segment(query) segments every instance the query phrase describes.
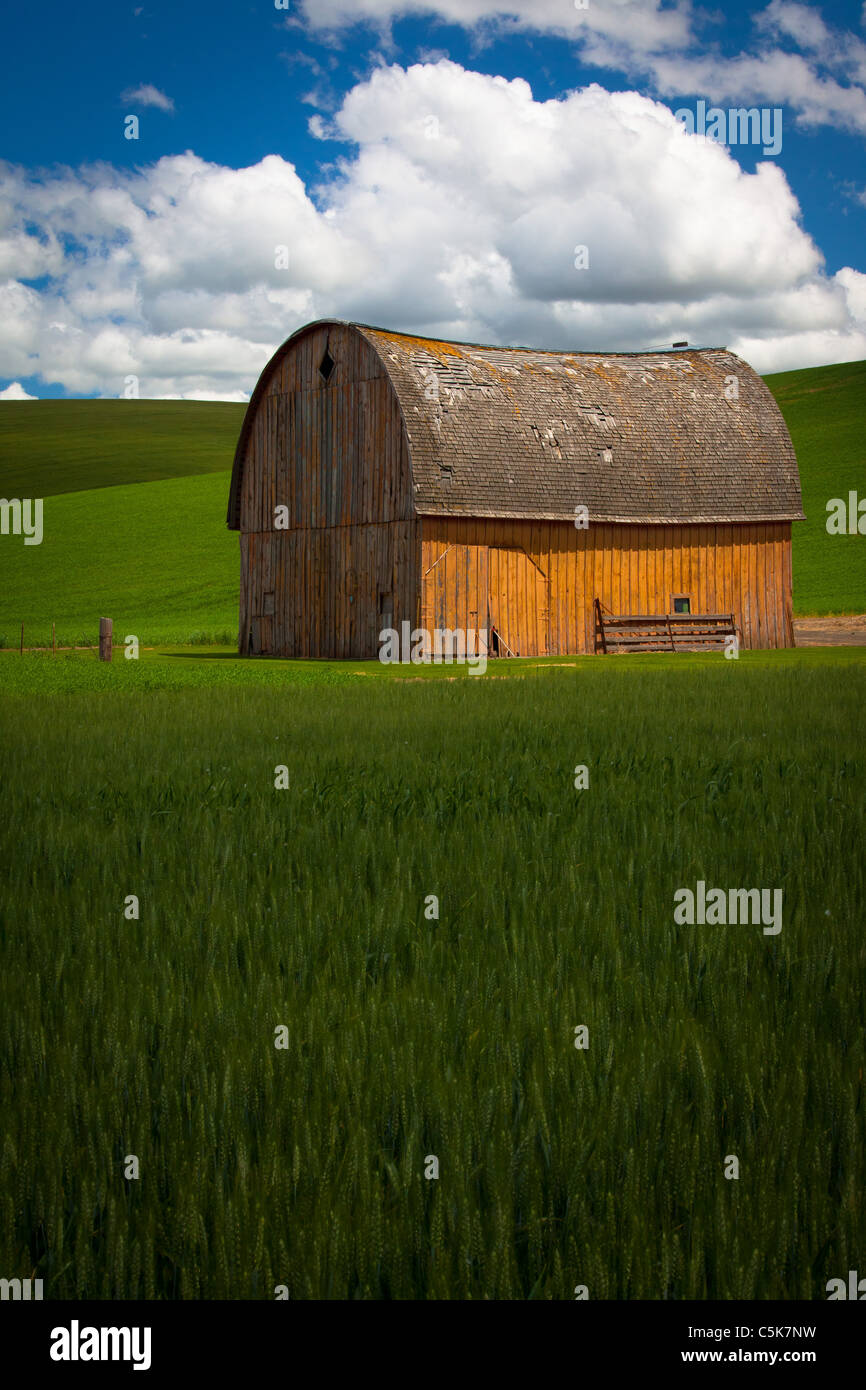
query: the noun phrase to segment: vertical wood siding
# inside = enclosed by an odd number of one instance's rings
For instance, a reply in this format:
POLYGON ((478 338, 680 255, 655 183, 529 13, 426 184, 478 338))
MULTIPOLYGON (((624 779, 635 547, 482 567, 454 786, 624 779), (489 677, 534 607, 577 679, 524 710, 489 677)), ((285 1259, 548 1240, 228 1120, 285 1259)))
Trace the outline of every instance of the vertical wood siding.
POLYGON ((688 594, 692 612, 733 612, 746 648, 793 646, 790 523, 723 525, 595 525, 582 532, 569 523, 425 517, 421 525, 421 625, 429 629, 497 626, 512 650, 521 655, 560 654, 594 651, 594 597, 615 613, 663 613, 671 611, 673 594, 688 594), (473 616, 486 614, 487 621, 473 622, 473 616))
POLYGON ((242 604, 240 653, 302 657, 358 658, 377 655, 382 625, 398 627, 404 619, 417 626, 416 583, 418 564, 417 523, 401 522, 241 535, 242 604))
POLYGON ((239 644, 240 653, 358 658, 378 652, 378 635, 389 612, 392 627, 407 619, 416 627, 419 614, 418 522, 414 517, 408 455, 399 405, 378 356, 356 331, 334 325, 305 333, 274 370, 253 421, 245 454, 241 488, 241 588, 239 644), (327 383, 318 369, 327 349, 336 365, 327 383), (288 528, 276 530, 275 508, 288 508, 288 528))

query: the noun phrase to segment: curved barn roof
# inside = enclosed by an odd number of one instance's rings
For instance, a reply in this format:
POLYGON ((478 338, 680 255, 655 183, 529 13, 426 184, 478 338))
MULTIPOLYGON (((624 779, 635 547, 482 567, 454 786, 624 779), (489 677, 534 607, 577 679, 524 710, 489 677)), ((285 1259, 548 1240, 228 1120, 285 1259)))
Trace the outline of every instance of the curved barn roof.
MULTIPOLYGON (((722 348, 640 353, 559 352, 442 342, 351 323, 376 352, 399 400, 408 440, 416 512, 421 515, 573 519, 576 505, 587 505, 591 521, 651 523, 780 521, 803 518, 797 461, 785 422, 768 387, 745 361, 722 348)), ((286 342, 267 366, 251 399, 237 447, 228 524, 237 527, 240 478, 249 427, 271 374, 300 337, 317 323, 301 330, 286 342)))

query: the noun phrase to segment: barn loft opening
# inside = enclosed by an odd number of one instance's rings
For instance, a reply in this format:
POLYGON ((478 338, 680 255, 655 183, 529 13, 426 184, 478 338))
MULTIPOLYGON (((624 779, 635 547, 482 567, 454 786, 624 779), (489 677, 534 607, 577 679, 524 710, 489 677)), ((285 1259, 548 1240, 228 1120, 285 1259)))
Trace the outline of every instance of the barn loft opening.
POLYGON ((319 372, 325 382, 329 382, 335 368, 336 364, 327 347, 319 367, 319 372))

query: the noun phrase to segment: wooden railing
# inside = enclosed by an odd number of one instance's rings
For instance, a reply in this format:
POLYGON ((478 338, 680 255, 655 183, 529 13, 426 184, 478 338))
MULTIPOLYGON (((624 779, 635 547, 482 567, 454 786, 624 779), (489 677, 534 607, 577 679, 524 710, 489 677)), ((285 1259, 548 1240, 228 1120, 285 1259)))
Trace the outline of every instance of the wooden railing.
POLYGON ((682 614, 618 615, 604 611, 600 601, 597 597, 594 601, 595 617, 595 650, 602 653, 646 651, 688 651, 723 650, 727 639, 738 636, 734 614, 682 614))

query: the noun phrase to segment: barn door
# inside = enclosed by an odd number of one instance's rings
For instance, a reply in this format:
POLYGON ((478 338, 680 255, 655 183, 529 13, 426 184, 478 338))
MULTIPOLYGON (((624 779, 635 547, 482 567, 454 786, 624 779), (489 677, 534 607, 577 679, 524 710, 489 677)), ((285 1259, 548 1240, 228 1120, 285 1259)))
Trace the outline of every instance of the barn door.
POLYGON ((529 655, 548 654, 549 613, 548 584, 546 575, 521 547, 499 548, 453 543, 445 546, 425 576, 424 610, 432 627, 441 629, 488 630, 495 626, 504 645, 502 654, 529 655))
POLYGON ((253 655, 267 655, 273 653, 274 643, 274 624, 275 596, 273 592, 263 594, 261 601, 261 611, 253 614, 250 622, 249 637, 249 653, 253 655))
POLYGON ((431 627, 440 631, 458 629, 474 634, 472 651, 485 651, 484 641, 477 635, 487 626, 488 592, 488 554, 486 546, 455 544, 445 545, 425 577, 424 610, 431 627))
POLYGON ((488 628, 497 632, 504 649, 501 655, 532 656, 548 654, 549 614, 549 589, 547 576, 521 547, 502 547, 489 549, 488 572, 488 628))

